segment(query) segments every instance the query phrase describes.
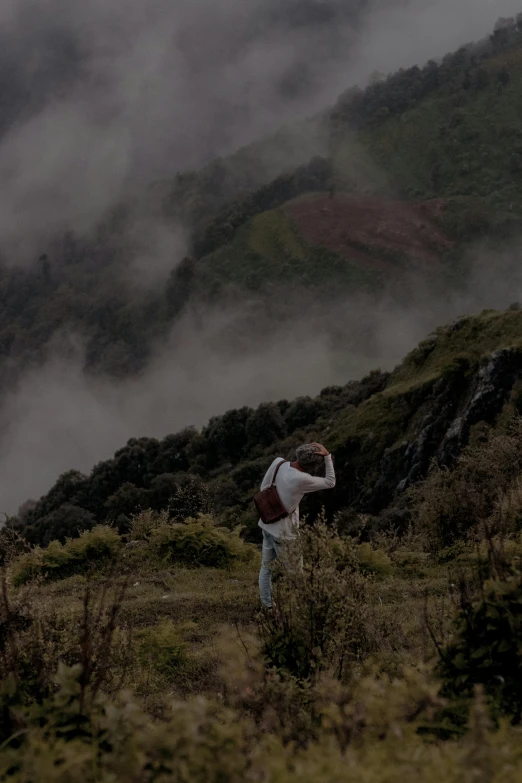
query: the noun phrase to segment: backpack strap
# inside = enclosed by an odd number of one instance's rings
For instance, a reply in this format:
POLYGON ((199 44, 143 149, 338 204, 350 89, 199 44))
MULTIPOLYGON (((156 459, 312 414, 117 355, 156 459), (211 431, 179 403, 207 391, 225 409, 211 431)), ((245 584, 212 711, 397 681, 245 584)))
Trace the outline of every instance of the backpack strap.
POLYGON ((282 459, 277 466, 275 471, 271 485, 271 486, 275 486, 277 475, 281 466, 287 461, 283 459, 282 459))

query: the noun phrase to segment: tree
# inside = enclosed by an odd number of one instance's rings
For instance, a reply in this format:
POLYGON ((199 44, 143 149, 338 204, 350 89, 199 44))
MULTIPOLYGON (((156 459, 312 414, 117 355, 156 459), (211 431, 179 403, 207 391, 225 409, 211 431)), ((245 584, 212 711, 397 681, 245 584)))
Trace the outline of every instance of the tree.
POLYGON ((30 508, 25 509, 24 518, 26 524, 31 525, 37 520, 57 510, 65 504, 71 504, 75 506, 82 506, 85 499, 88 483, 87 477, 79 471, 73 470, 69 470, 61 475, 47 494, 30 508))
POLYGON ((150 504, 152 508, 159 511, 169 507, 172 499, 176 494, 178 488, 178 484, 174 475, 170 473, 166 473, 156 477, 151 483, 150 494, 150 504))
POLYGON ((159 449, 159 443, 157 439, 143 437, 138 439, 134 438, 128 441, 127 445, 122 449, 115 453, 114 462, 114 469, 118 475, 120 484, 124 482, 130 482, 138 486, 144 486, 147 482, 147 477, 154 461, 157 457, 159 449))
POLYGON ((29 499, 19 506, 17 514, 18 519, 23 520, 29 512, 34 509, 37 505, 37 500, 29 499))
POLYGON ((64 543, 67 537, 78 537, 82 531, 92 529, 96 524, 96 519, 93 514, 85 509, 70 503, 65 503, 55 510, 39 519, 37 523, 28 528, 24 533, 30 543, 46 546, 54 539, 64 543))
POLYGON ((174 519, 181 522, 190 517, 196 517, 201 513, 207 513, 211 510, 210 493, 208 488, 204 482, 197 476, 186 474, 181 474, 177 479, 169 504, 171 514, 174 519))
POLYGON ((105 505, 107 511, 107 515, 110 520, 114 520, 122 515, 128 518, 149 507, 152 493, 146 489, 140 488, 129 482, 125 482, 117 491, 106 500, 105 505))
POLYGON ((213 418, 202 432, 202 436, 206 443, 208 467, 214 467, 224 461, 229 461, 235 464, 241 459, 248 440, 246 429, 247 423, 253 412, 251 408, 243 407, 244 408, 229 411, 222 416, 213 418))
POLYGON ((497 79, 501 87, 505 88, 510 84, 511 80, 511 75, 509 70, 505 64, 500 70, 497 75, 497 79))
POLYGON ((442 168, 439 160, 437 160, 434 165, 432 169, 431 176, 431 184, 433 189, 435 193, 439 193, 442 185, 442 168))
POLYGON ((157 476, 158 475, 169 473, 176 473, 188 470, 189 466, 188 451, 191 443, 197 435, 197 430, 193 427, 189 427, 176 434, 169 435, 159 442, 157 454, 150 467, 150 473, 157 476))
POLYGON ((272 403, 261 404, 258 409, 251 414, 246 424, 246 431, 248 446, 250 449, 256 446, 269 446, 286 435, 286 424, 280 411, 276 405, 272 403))
POLYGON ((111 459, 97 464, 92 471, 89 479, 86 503, 86 507, 99 518, 103 519, 106 514, 105 500, 115 493, 121 484, 117 470, 115 468, 115 460, 111 459))
POLYGON ((299 397, 289 407, 285 415, 285 419, 288 430, 288 432, 292 432, 297 429, 308 426, 317 420, 322 407, 319 401, 308 397, 299 397))
POLYGON ((482 67, 477 70, 475 78, 475 84, 477 89, 481 90, 485 89, 489 86, 490 82, 490 77, 488 71, 482 67))

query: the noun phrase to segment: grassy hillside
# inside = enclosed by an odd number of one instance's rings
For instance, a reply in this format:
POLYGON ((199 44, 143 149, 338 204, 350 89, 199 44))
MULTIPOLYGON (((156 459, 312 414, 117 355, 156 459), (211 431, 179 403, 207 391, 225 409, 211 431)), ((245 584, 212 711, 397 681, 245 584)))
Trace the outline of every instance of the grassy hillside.
MULTIPOLYGON (((431 61, 425 66, 402 70, 362 91, 357 88, 348 89, 332 110, 317 119, 316 133, 328 135, 328 152, 321 166, 318 160, 308 173, 304 165, 298 175, 290 172, 240 201, 236 201, 215 219, 222 226, 232 220, 236 228, 254 214, 310 190, 342 190, 379 193, 384 196, 424 200, 437 197, 468 199, 470 208, 483 199, 491 220, 482 229, 493 230, 503 224, 508 216, 518 221, 520 188, 520 134, 518 127, 522 85, 522 29, 517 20, 505 20, 488 39, 449 54, 439 64, 431 61), (315 178, 315 187, 311 187, 310 174, 315 178)), ((214 244, 226 242, 231 236, 224 231, 220 236, 215 223, 213 227, 214 244)), ((233 188, 229 188, 224 201, 234 199, 233 188)), ((203 178, 199 187, 202 193, 206 188, 203 178)), ((469 226, 472 234, 480 227, 469 226)), ((238 163, 245 157, 239 152, 238 163)))
POLYGON ((379 285, 379 275, 374 270, 366 269, 327 250, 310 247, 299 234, 286 213, 279 209, 261 213, 239 229, 232 243, 202 258, 197 268, 197 282, 203 295, 208 291, 214 293, 229 285, 258 292, 281 285, 288 286, 296 285, 324 293, 338 291, 340 286, 350 289, 371 289, 379 285))

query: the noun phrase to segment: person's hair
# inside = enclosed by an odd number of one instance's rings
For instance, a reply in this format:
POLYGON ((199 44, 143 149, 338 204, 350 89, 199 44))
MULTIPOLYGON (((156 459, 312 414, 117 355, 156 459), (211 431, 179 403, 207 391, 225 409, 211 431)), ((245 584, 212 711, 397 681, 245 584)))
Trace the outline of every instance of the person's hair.
POLYGON ((322 464, 324 460, 323 456, 317 449, 317 447, 310 444, 305 444, 297 448, 296 453, 296 460, 304 470, 313 470, 322 464))

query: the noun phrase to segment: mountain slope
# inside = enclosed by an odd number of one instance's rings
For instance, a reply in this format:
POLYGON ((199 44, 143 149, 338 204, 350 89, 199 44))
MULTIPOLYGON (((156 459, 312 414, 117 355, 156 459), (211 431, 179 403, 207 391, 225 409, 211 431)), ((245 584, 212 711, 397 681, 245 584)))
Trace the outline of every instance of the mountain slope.
POLYGON ((281 208, 290 218, 299 238, 294 239, 294 246, 304 243, 308 250, 296 254, 293 265, 285 262, 285 256, 275 263, 277 281, 295 282, 295 268, 298 264, 303 284, 315 283, 316 251, 329 251, 328 261, 338 285, 357 288, 358 280, 352 268, 333 260, 332 253, 360 266, 362 249, 366 271, 387 270, 395 275, 398 260, 414 262, 435 258, 452 263, 465 252, 468 242, 489 235, 497 239, 512 236, 522 217, 522 150, 517 118, 522 108, 522 36, 517 22, 497 30, 489 43, 461 50, 438 64, 403 71, 363 92, 354 90, 341 98, 329 117, 330 159, 317 159, 294 174, 281 177, 242 201, 233 203, 196 235, 195 249, 206 277, 211 270, 218 280, 249 288, 272 276, 278 247, 288 248, 289 227, 279 214, 255 218, 266 209, 281 208), (310 215, 291 203, 297 196, 328 190, 333 202, 310 215), (270 258, 245 250, 245 236, 258 234, 261 224, 270 250, 270 258), (413 233, 403 221, 407 209, 413 219, 419 208, 425 214, 413 233), (381 217, 389 227, 374 245, 381 217), (357 211, 368 227, 361 241, 357 211), (397 196, 412 203, 409 208, 398 203, 397 196), (369 214, 367 194, 375 199, 369 214), (233 262, 236 257, 244 259, 240 264, 233 262))
POLYGON ((522 410, 522 310, 513 309, 505 312, 487 311, 478 316, 464 318, 428 337, 392 374, 373 373, 362 381, 326 389, 317 397, 261 405, 257 410, 242 408, 213 419, 200 433, 190 429, 159 441, 147 438, 133 439, 110 460, 96 466, 89 477, 74 471, 64 474, 46 496, 25 512, 16 524, 32 543, 47 543, 55 537, 63 538, 102 521, 111 521, 125 530, 131 515, 141 508, 171 508, 172 513, 188 516, 211 505, 230 524, 240 521, 248 526, 248 536, 256 536, 256 521, 250 498, 275 454, 290 457, 297 444, 305 440, 323 440, 335 453, 338 477, 337 489, 323 498, 310 498, 306 506, 312 514, 324 502, 329 515, 340 514, 349 521, 355 512, 363 511, 386 519, 401 502, 402 492, 425 474, 433 457, 448 465, 469 441, 475 426, 481 422, 494 425, 522 410))
POLYGON ((426 277, 442 272, 444 259, 458 244, 441 224, 441 217, 447 209, 447 202, 440 200, 422 203, 392 201, 373 197, 340 194, 333 196, 317 191, 287 202, 280 208, 258 214, 238 229, 232 241, 200 259, 195 268, 196 284, 195 293, 202 296, 210 290, 213 296, 229 286, 260 292, 279 286, 299 286, 312 289, 317 294, 362 291, 379 292, 394 283, 409 270, 419 272, 426 277))
POLYGON ((446 208, 445 202, 433 201, 418 205, 414 203, 386 201, 380 199, 341 194, 337 197, 327 198, 320 194, 287 204, 286 211, 299 231, 311 247, 325 247, 340 256, 366 267, 387 270, 393 275, 394 268, 393 261, 409 263, 436 264, 451 250, 454 244, 444 233, 437 223, 446 208))
MULTIPOLYGON (((520 220, 522 207, 522 136, 518 120, 522 106, 522 58, 518 45, 516 50, 484 60, 480 65, 460 72, 461 82, 449 90, 442 88, 400 115, 391 117, 376 127, 361 130, 360 141, 369 152, 378 169, 385 172, 392 186, 409 197, 424 199, 434 197, 466 197, 471 207, 479 203, 484 213, 484 232, 493 230, 513 220, 520 220)), ((338 150, 342 154, 343 143, 341 139, 338 150)), ((463 237, 469 236, 463 225, 463 237)))
MULTIPOLYGON (((147 364, 156 341, 170 331, 187 305, 204 313, 209 301, 216 305, 233 291, 236 301, 246 291, 262 298, 279 286, 285 303, 286 289, 316 294, 318 285, 341 296, 350 291, 382 291, 412 269, 434 279, 454 271, 470 244, 480 237, 503 241, 519 229, 522 218, 522 141, 517 121, 522 105, 522 34, 518 20, 501 24, 490 39, 447 56, 442 62, 400 72, 364 91, 348 90, 329 113, 212 163, 199 172, 180 174, 174 182, 161 182, 114 211, 91 237, 68 235, 47 248, 39 263, 28 269, 0 268, 0 378, 4 386, 15 382, 20 369, 44 357, 48 339, 65 328, 86 336, 86 368, 119 376, 134 373, 147 364), (138 216, 154 223, 175 234, 181 224, 193 237, 191 258, 179 265, 172 254, 172 271, 164 286, 147 291, 132 279, 131 265, 156 252, 155 246, 146 247, 138 216), (311 206, 327 191, 333 202, 310 215, 311 206)), ((281 307, 280 316, 288 315, 288 307, 281 307)))

